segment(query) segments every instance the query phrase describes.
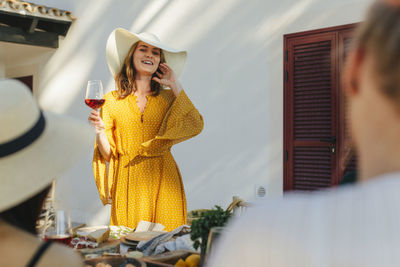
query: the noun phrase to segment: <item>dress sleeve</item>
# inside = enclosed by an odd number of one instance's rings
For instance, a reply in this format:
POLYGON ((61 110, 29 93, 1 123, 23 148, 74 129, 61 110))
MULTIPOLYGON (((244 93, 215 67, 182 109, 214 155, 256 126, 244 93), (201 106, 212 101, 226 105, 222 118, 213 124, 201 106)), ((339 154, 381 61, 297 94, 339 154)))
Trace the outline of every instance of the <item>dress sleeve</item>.
POLYGON ((112 198, 111 191, 113 183, 114 171, 116 165, 117 155, 115 140, 114 131, 115 126, 113 118, 110 115, 109 105, 104 105, 100 112, 100 115, 104 123, 105 128, 105 132, 110 145, 111 151, 111 155, 109 164, 107 164, 99 149, 96 140, 95 143, 93 159, 93 170, 96 183, 102 203, 105 205, 110 203, 112 198))
POLYGON ((166 114, 156 137, 146 142, 142 143, 142 148, 141 155, 150 157, 155 156, 160 156, 170 149, 173 145, 196 136, 202 131, 204 123, 201 115, 192 103, 183 90, 182 90, 169 109, 166 114))

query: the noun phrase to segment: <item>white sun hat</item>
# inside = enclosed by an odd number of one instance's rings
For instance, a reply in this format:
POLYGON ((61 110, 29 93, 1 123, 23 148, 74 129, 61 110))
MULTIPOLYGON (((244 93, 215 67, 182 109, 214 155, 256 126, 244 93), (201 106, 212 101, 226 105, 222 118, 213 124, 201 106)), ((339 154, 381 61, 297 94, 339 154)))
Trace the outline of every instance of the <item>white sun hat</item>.
POLYGON ((93 137, 93 130, 86 124, 63 116, 41 111, 28 88, 17 80, 0 80, 0 199, 0 212, 4 211, 21 203, 40 192, 69 167, 73 165, 79 158, 90 150, 93 137))
POLYGON ((161 42, 157 36, 151 33, 146 32, 137 34, 122 28, 117 28, 112 32, 108 38, 106 46, 106 56, 109 69, 114 78, 121 70, 125 59, 132 45, 139 41, 141 41, 156 47, 162 49, 165 59, 166 63, 171 67, 177 77, 182 73, 186 62, 187 52, 185 51, 175 49, 166 45, 161 42))

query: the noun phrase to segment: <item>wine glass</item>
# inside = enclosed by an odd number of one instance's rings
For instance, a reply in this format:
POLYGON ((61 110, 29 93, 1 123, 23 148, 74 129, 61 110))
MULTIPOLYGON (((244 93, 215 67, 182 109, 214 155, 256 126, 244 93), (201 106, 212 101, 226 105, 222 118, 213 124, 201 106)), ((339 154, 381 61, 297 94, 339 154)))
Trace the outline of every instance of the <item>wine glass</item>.
POLYGON ((72 231, 70 219, 68 212, 64 210, 56 210, 55 213, 55 217, 53 222, 52 225, 45 229, 43 239, 46 241, 53 241, 64 244, 69 246, 71 242, 72 238, 72 231))
POLYGON ((103 100, 103 88, 101 80, 89 80, 87 84, 86 94, 85 99, 85 103, 90 107, 95 110, 99 109, 104 104, 105 100, 104 98, 103 100))

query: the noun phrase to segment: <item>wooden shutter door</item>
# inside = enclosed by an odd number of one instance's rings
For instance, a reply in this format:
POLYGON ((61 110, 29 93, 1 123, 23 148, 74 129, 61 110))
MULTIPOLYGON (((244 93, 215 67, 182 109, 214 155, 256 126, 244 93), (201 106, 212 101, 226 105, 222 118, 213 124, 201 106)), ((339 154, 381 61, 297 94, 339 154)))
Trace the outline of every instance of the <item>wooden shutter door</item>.
POLYGON ((285 82, 285 140, 285 176, 292 179, 284 179, 284 190, 313 190, 330 186, 336 183, 336 164, 337 160, 336 147, 337 128, 336 113, 337 67, 336 52, 336 33, 316 33, 305 37, 287 38, 287 51, 285 69, 286 73, 285 82))
MULTIPOLYGON (((284 64, 284 190, 314 190, 339 184, 344 172, 341 160, 345 147, 349 145, 349 128, 346 123, 346 103, 341 82, 346 58, 351 48, 351 43, 353 36, 353 32, 357 24, 350 24, 341 26, 285 35, 284 40, 284 64)), ((352 170, 356 168, 356 160, 354 156, 347 165, 347 170, 352 170)))

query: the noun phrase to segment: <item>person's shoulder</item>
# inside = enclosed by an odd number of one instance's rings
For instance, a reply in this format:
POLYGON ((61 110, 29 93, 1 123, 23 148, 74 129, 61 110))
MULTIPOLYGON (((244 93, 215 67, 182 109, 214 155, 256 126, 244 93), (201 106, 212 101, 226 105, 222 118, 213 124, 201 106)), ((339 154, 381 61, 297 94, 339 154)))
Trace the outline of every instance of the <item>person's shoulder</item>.
POLYGON ((70 248, 54 243, 52 243, 47 252, 43 254, 42 258, 37 266, 41 267, 52 266, 64 267, 71 266, 83 266, 83 261, 82 257, 73 250, 70 248))

